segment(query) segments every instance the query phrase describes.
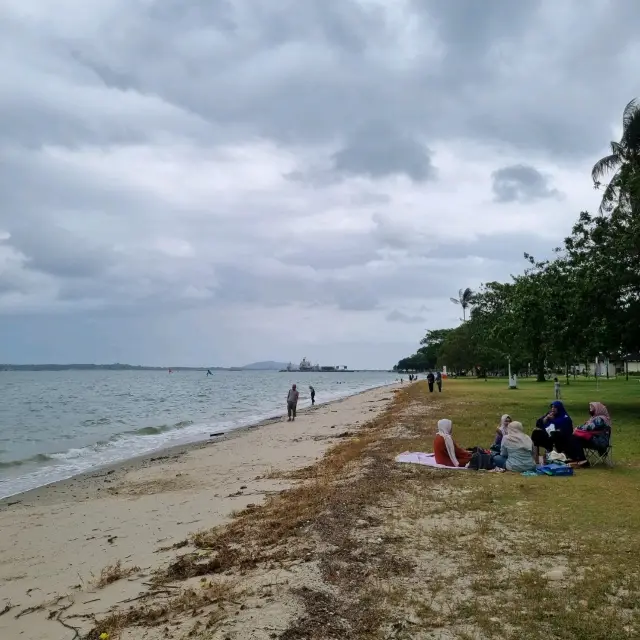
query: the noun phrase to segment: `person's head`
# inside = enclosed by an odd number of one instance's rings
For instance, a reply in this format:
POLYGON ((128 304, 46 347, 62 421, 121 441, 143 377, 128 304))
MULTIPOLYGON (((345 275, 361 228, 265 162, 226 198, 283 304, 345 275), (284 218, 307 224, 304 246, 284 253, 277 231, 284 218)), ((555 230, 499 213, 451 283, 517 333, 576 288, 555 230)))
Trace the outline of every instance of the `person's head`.
POLYGON ((607 416, 608 412, 605 405, 599 402, 590 402, 589 405, 589 413, 592 417, 601 416, 607 416))
POLYGON ((558 382, 558 377, 555 377, 554 380, 554 382, 558 382))
POLYGON ((563 403, 560 401, 553 401, 550 406, 550 412, 553 417, 562 416, 566 413, 563 403))
POLYGON ((512 435, 518 433, 523 433, 524 428, 521 422, 517 421, 510 421, 508 424, 506 429, 508 434, 512 435))
POLYGON ((508 414, 504 414, 501 418, 500 425, 502 427, 506 427, 512 420, 512 419, 508 414))
POLYGON ((452 431, 452 421, 449 419, 440 419, 437 424, 438 432, 446 435, 450 435, 452 431))
POLYGON ((296 390, 296 384, 293 384, 292 387, 293 390, 296 390))

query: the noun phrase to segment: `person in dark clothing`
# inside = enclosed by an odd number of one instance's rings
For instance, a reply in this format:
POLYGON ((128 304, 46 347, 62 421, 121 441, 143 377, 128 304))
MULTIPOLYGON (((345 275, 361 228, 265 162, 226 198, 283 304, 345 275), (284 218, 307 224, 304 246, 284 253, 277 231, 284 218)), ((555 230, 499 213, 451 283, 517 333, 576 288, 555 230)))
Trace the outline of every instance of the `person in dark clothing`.
POLYGON ((208 369, 206 375, 208 376, 212 375, 212 373, 210 369, 208 369))
POLYGON ((531 436, 534 446, 538 449, 543 448, 550 452, 554 448, 559 453, 565 453, 568 457, 571 453, 571 439, 573 432, 573 423, 562 402, 558 400, 551 403, 549 412, 536 421, 536 426, 531 436))
POLYGON ((427 380, 430 393, 434 391, 434 384, 435 378, 434 374, 430 371, 427 376, 427 380))
POLYGON ((294 421, 296 416, 297 404, 299 396, 299 392, 297 391, 296 384, 293 384, 287 395, 287 405, 288 421, 294 421))
POLYGON ((435 379, 438 389, 439 392, 443 391, 442 390, 442 376, 441 372, 437 372, 436 375, 435 379))
POLYGON ((314 387, 310 385, 309 387, 312 406, 315 405, 315 391, 314 387))

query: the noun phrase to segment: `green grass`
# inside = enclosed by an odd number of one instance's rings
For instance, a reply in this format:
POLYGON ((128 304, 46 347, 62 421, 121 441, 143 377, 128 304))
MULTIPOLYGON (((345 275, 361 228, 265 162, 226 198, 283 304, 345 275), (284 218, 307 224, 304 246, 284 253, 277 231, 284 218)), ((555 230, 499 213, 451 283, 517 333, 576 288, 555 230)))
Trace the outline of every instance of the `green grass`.
MULTIPOLYGON (((444 502, 440 494, 431 494, 434 471, 414 471, 413 484, 409 484, 411 510, 401 509, 390 517, 394 523, 420 512, 423 517, 475 518, 475 532, 470 535, 432 534, 425 541, 413 540, 413 547, 435 549, 444 566, 458 565, 461 576, 474 575, 470 594, 463 578, 454 583, 443 573, 448 590, 446 598, 459 603, 447 613, 444 625, 454 629, 461 638, 469 624, 487 637, 524 640, 542 637, 564 639, 614 640, 640 637, 640 439, 639 382, 620 379, 600 382, 598 390, 594 380, 572 380, 570 386, 562 386, 562 399, 576 426, 586 421, 589 401, 600 401, 607 405, 613 422, 614 468, 579 469, 569 478, 527 477, 516 474, 441 472, 447 493, 444 502), (561 581, 546 578, 546 570, 562 565, 567 573, 561 581), (457 595, 467 588, 464 599, 457 595)), ((415 404, 423 406, 427 418, 412 425, 416 438, 411 448, 430 451, 437 420, 446 416, 454 421, 454 437, 461 446, 490 445, 501 414, 507 413, 531 430, 553 399, 553 382, 519 381, 519 390, 508 390, 506 379, 490 380, 448 380, 442 394, 430 394, 421 383, 408 390, 415 404)), ((427 584, 417 599, 428 600, 434 596, 427 584)))
MULTIPOLYGON (((474 380, 459 379, 447 381, 442 398, 444 402, 443 409, 449 408, 449 401, 470 403, 456 407, 451 418, 455 418, 454 427, 456 437, 465 445, 485 444, 490 440, 502 414, 507 413, 515 420, 521 421, 527 430, 532 431, 537 418, 546 413, 554 397, 553 382, 539 383, 532 380, 520 379, 518 389, 508 390, 506 379, 474 380)), ((597 389, 594 378, 572 380, 567 387, 563 377, 562 400, 576 427, 586 421, 589 402, 600 401, 608 407, 613 423, 614 458, 617 466, 616 473, 624 474, 625 467, 640 467, 640 380, 632 378, 628 381, 621 378, 600 381, 597 389)))

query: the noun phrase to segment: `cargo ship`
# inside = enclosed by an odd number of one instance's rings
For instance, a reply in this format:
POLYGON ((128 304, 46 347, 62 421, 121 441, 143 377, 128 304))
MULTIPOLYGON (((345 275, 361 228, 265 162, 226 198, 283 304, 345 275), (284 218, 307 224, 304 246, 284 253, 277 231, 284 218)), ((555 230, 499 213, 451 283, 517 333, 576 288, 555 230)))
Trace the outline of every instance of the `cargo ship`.
POLYGON ((296 368, 290 361, 285 369, 279 370, 282 372, 354 372, 348 368, 346 365, 340 366, 322 366, 318 364, 313 364, 304 357, 297 368, 296 368))

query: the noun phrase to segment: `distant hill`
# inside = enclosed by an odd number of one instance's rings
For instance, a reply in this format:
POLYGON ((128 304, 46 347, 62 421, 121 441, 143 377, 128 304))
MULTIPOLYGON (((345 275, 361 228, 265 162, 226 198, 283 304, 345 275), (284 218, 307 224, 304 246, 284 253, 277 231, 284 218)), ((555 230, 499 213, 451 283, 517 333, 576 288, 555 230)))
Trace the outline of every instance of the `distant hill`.
POLYGON ((286 368, 287 363, 278 362, 272 361, 264 361, 252 363, 239 368, 245 370, 280 370, 286 368))

